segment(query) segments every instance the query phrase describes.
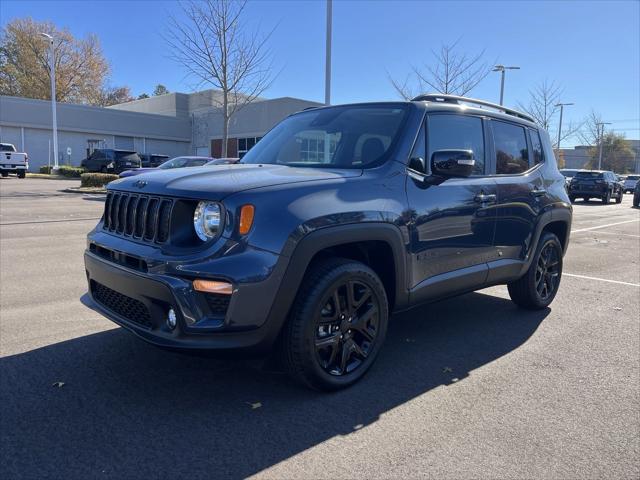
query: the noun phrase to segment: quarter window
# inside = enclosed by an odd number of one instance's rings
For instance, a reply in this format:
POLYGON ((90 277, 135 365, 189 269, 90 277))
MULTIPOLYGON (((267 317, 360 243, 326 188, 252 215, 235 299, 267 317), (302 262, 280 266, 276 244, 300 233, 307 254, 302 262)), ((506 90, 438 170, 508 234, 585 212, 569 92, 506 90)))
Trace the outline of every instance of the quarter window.
POLYGON ((496 155, 496 174, 518 174, 527 171, 529 167, 528 150, 524 127, 522 127, 498 121, 492 122, 494 140, 496 155))
POLYGON ((532 149, 533 159, 536 165, 544 161, 544 155, 540 138, 538 131, 534 130, 530 130, 530 136, 532 145, 532 149))
POLYGON ((484 174, 485 155, 482 119, 478 117, 446 114, 440 114, 436 115, 431 115, 428 120, 428 133, 427 140, 428 152, 427 161, 430 162, 431 157, 435 151, 446 149, 457 149, 472 150, 474 155, 475 163, 473 174, 478 175, 484 174))

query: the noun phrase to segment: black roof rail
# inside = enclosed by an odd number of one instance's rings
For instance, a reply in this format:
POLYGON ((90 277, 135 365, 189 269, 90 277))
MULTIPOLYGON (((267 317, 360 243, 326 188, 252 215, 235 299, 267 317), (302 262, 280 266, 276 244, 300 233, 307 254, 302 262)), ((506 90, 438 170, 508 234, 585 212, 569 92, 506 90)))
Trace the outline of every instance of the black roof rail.
POLYGON ((516 110, 493 103, 482 100, 461 96, 452 95, 446 94, 430 93, 416 96, 411 101, 424 101, 438 103, 460 104, 465 103, 487 107, 494 109, 513 116, 527 120, 534 123, 536 121, 529 115, 516 110))

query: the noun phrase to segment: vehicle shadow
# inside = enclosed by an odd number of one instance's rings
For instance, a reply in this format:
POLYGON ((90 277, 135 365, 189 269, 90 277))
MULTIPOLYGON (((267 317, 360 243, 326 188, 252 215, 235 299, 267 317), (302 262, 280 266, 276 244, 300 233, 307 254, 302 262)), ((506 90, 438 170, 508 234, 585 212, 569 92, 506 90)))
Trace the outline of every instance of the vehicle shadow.
POLYGON ((530 312, 517 309, 509 300, 474 292, 463 297, 423 307, 393 317, 385 345, 376 364, 360 383, 345 391, 329 394, 317 393, 295 385, 283 374, 266 372, 251 362, 187 356, 154 348, 119 328, 75 339, 0 359, 0 398, 2 407, 1 460, 7 478, 80 478, 201 477, 216 478, 249 476, 336 436, 343 436, 374 422, 386 412, 437 387, 465 380, 473 371, 519 347, 531 337, 550 310, 530 312), (62 387, 53 386, 54 382, 65 382, 62 387))

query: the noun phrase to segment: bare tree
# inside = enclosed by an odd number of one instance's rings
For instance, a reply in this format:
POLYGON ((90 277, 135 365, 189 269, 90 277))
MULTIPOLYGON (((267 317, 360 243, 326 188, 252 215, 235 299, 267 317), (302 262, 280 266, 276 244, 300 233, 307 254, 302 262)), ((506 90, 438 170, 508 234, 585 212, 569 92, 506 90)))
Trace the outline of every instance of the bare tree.
POLYGON ((582 127, 579 131, 577 136, 583 144, 591 146, 599 145, 600 137, 599 128, 600 128, 599 124, 603 122, 601 114, 592 109, 589 114, 582 123, 582 127))
MULTIPOLYGON (((529 91, 530 97, 528 104, 518 103, 518 108, 526 112, 533 117, 537 124, 549 132, 554 148, 557 148, 558 131, 559 125, 556 123, 560 109, 558 105, 561 102, 564 91, 561 85, 557 84, 553 81, 550 82, 546 79, 529 91)), ((579 131, 582 125, 570 121, 563 125, 562 128, 560 141, 575 136, 579 131)))
POLYGON ((479 53, 471 56, 465 53, 461 53, 457 50, 460 39, 450 45, 443 44, 439 51, 432 50, 433 62, 422 67, 411 66, 412 72, 402 81, 388 77, 391 83, 399 95, 406 99, 414 97, 416 93, 422 93, 428 90, 444 94, 465 95, 475 88, 491 71, 491 65, 483 60, 485 51, 483 50, 479 53), (415 82, 417 89, 410 86, 415 82))
POLYGON ((270 53, 266 44, 270 34, 262 36, 255 32, 246 32, 242 16, 247 0, 189 0, 181 4, 184 20, 174 17, 169 18, 169 28, 165 38, 172 52, 171 57, 185 68, 188 74, 196 79, 198 86, 209 85, 221 91, 220 99, 216 100, 221 108, 223 120, 222 157, 227 156, 228 131, 230 119, 242 108, 254 101, 269 87, 272 81, 270 53))

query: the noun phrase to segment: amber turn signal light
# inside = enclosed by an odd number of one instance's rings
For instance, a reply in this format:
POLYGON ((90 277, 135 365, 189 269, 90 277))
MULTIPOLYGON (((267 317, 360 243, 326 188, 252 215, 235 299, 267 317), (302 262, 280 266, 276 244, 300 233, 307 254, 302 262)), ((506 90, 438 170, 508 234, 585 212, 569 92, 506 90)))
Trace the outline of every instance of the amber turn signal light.
POLYGON ((233 291, 233 288, 231 284, 225 282, 199 279, 193 280, 193 288, 197 291, 209 293, 214 293, 227 295, 231 295, 233 291))
POLYGON ((242 235, 246 235, 250 230, 253 223, 255 209, 253 205, 248 204, 242 206, 240 211, 239 232, 242 235))

